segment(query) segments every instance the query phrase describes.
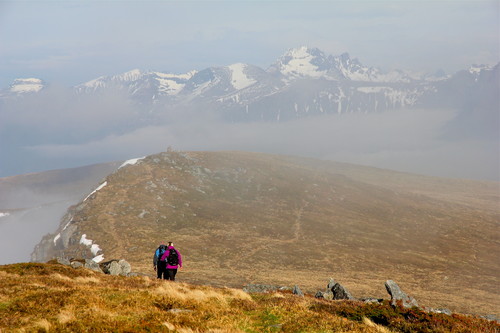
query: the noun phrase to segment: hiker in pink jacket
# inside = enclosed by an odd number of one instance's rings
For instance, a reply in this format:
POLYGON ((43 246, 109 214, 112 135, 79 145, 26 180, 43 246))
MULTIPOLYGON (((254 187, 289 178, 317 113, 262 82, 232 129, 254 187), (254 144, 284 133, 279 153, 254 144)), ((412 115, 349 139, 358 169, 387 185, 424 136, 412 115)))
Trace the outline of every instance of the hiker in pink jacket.
POLYGON ((168 242, 168 248, 162 256, 161 259, 162 261, 166 261, 166 273, 167 271, 166 278, 168 280, 175 281, 175 276, 177 273, 178 268, 182 268, 182 258, 180 252, 173 247, 173 242, 168 242))

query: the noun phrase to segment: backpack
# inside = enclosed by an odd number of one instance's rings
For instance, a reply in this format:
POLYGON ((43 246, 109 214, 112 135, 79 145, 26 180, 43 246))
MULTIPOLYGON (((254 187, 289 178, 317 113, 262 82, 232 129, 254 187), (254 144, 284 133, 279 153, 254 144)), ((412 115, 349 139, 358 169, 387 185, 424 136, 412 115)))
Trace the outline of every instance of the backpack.
POLYGON ((172 266, 176 266, 179 264, 179 260, 178 253, 175 249, 170 249, 169 252, 169 254, 166 260, 168 264, 168 265, 172 266))
POLYGON ((166 246, 164 245, 160 245, 158 249, 156 251, 157 257, 158 259, 156 260, 160 261, 161 257, 162 257, 166 250, 166 246))

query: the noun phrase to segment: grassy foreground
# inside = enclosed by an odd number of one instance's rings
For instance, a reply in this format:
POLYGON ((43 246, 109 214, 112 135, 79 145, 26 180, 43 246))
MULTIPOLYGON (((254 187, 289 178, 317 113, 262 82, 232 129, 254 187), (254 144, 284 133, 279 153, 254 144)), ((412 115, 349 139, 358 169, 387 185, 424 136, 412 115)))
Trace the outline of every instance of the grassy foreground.
POLYGON ((500 325, 483 319, 462 315, 428 314, 416 309, 409 310, 395 309, 387 304, 373 305, 352 301, 323 301, 309 296, 299 297, 289 293, 249 294, 237 289, 218 288, 160 281, 146 277, 121 277, 105 275, 84 269, 77 269, 57 264, 20 263, 11 265, 0 266, 0 332, 134 332, 138 331, 159 332, 376 332, 500 332, 500 325))

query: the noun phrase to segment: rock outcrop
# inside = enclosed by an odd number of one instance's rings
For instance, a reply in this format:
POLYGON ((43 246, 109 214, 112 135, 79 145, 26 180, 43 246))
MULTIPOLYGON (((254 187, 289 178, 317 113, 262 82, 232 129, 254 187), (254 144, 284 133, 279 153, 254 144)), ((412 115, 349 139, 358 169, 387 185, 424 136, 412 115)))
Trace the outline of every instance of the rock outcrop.
POLYGON ((330 278, 329 282, 327 285, 326 290, 325 292, 319 291, 316 293, 315 297, 319 298, 323 298, 327 300, 353 300, 355 299, 347 289, 332 278, 330 278))
POLYGON ((80 268, 84 268, 92 270, 100 273, 112 275, 127 276, 142 276, 142 274, 131 272, 131 266, 126 260, 122 259, 118 260, 118 259, 111 260, 100 264, 90 259, 70 259, 62 257, 58 257, 50 262, 58 263, 60 264, 70 266, 76 269, 80 268))
POLYGON ((418 302, 412 297, 403 292, 397 284, 397 283, 392 280, 386 280, 385 285, 387 291, 391 297, 391 305, 395 306, 400 305, 406 308, 418 307, 418 302))
POLYGON ((292 293, 298 296, 304 297, 304 293, 301 290, 296 284, 293 288, 292 293))
POLYGON ((85 262, 84 267, 88 269, 90 269, 97 272, 103 273, 103 271, 100 266, 99 264, 94 261, 89 259, 85 259, 85 262))
POLYGON ((128 276, 131 271, 131 267, 129 263, 122 259, 120 260, 112 260, 101 264, 102 271, 107 274, 114 275, 128 276))
POLYGON ((346 288, 338 283, 336 283, 331 290, 332 290, 333 294, 333 299, 339 300, 343 299, 348 300, 354 300, 354 298, 346 288))

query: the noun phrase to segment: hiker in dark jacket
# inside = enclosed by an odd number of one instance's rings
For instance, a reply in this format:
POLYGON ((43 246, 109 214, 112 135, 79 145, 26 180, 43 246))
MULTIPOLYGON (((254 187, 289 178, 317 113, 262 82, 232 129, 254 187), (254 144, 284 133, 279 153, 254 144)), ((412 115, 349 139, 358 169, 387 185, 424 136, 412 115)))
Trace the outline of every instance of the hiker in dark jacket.
POLYGON ((167 246, 163 243, 162 242, 156 250, 153 259, 153 263, 154 269, 157 273, 157 278, 160 279, 165 279, 167 278, 166 271, 166 263, 165 261, 161 261, 161 258, 167 249, 167 246))
POLYGON ((168 248, 162 256, 160 261, 163 260, 166 264, 166 270, 167 280, 175 281, 175 277, 179 268, 182 268, 182 257, 179 251, 175 249, 172 242, 168 242, 168 248))

